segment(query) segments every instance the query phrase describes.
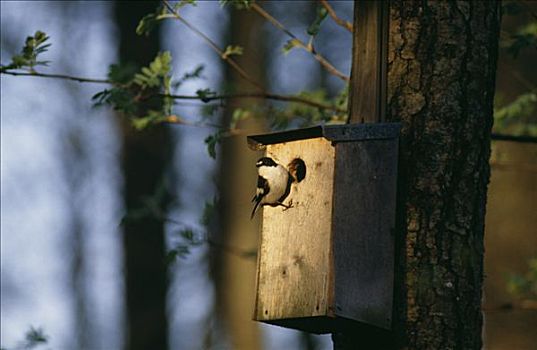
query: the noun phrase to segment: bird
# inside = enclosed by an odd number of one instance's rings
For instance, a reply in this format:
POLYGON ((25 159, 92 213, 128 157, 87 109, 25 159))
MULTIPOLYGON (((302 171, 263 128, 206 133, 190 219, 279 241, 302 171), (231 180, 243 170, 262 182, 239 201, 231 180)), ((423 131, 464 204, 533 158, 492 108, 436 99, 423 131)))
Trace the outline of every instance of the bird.
POLYGON ((269 157, 262 157, 256 162, 256 166, 258 169, 258 175, 256 193, 251 201, 255 203, 249 219, 253 218, 259 206, 269 205, 272 206, 283 206, 287 209, 291 207, 282 203, 290 193, 291 185, 294 181, 293 177, 285 167, 269 157))

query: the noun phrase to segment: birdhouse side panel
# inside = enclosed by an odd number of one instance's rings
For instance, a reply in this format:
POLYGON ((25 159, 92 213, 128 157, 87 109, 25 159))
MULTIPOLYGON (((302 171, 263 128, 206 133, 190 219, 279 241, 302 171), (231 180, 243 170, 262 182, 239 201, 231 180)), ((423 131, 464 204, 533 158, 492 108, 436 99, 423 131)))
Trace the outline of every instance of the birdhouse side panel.
POLYGON ((394 269, 394 237, 397 164, 397 139, 389 139, 339 143, 336 145, 334 229, 335 299, 337 315, 380 327, 389 329, 391 325, 394 269))
POLYGON ((283 203, 291 208, 263 206, 263 220, 258 263, 258 274, 255 319, 263 321, 326 315, 330 303, 331 247, 332 190, 334 167, 334 149, 330 142, 323 138, 316 138, 269 145, 267 147, 266 155, 287 166, 294 158, 301 158, 306 166, 306 174, 302 181, 292 184, 290 193, 283 203))

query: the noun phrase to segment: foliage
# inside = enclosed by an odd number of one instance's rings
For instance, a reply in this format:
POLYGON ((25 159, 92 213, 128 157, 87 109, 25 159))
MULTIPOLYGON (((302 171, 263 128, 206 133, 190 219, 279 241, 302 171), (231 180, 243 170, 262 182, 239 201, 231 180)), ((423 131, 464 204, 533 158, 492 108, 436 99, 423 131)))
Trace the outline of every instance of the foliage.
POLYGON ((529 92, 519 96, 512 102, 496 109, 494 113, 495 118, 494 131, 504 133, 518 135, 537 136, 537 92, 529 92))
MULTIPOLYGON (((182 123, 182 119, 172 114, 175 96, 171 93, 180 87, 186 80, 203 78, 204 65, 198 65, 193 71, 185 73, 181 78, 172 81, 171 68, 171 53, 163 52, 158 54, 148 66, 139 68, 130 65, 113 64, 109 67, 108 80, 110 86, 94 94, 92 100, 95 107, 109 106, 129 119, 134 129, 141 130, 163 122, 182 123)), ((238 121, 262 114, 258 112, 262 109, 270 114, 270 124, 276 129, 330 122, 340 122, 344 120, 341 114, 330 112, 326 109, 305 104, 295 98, 285 108, 280 105, 258 106, 234 111, 229 125, 223 125, 205 139, 208 153, 212 158, 216 158, 216 147, 222 138, 233 133, 238 121)), ((28 37, 21 55, 14 56, 12 64, 2 67, 3 72, 8 70, 26 68, 33 72, 36 65, 47 65, 47 61, 39 61, 36 57, 50 47, 46 42, 49 36, 39 31, 32 37, 28 37)), ((165 19, 178 19, 185 23, 177 12, 186 5, 196 6, 196 0, 182 0, 171 4, 165 1, 152 13, 145 15, 140 21, 136 29, 138 35, 147 35, 156 28, 159 22, 165 19)), ((323 90, 299 93, 296 97, 301 97, 312 102, 340 108, 347 102, 341 100, 342 95, 346 101, 346 91, 333 99, 327 97, 323 90)), ((316 18, 306 31, 312 38, 319 33, 322 23, 328 14, 324 6, 318 5, 316 18)), ((195 92, 200 101, 207 103, 226 95, 208 88, 202 88, 195 92)), ((240 45, 229 45, 218 53, 222 59, 227 60, 232 56, 242 55, 244 50, 240 45)), ((222 6, 230 5, 238 9, 254 9, 252 0, 220 0, 222 6)), ((200 110, 202 116, 213 116, 222 105, 208 104, 200 110)), ((284 48, 285 53, 297 46, 303 47, 302 42, 296 38, 290 40, 284 48)), ((211 41, 201 33, 201 37, 207 42, 211 41)), ((311 41, 306 50, 312 50, 311 41)))
POLYGON ((516 298, 521 299, 537 300, 537 256, 528 261, 528 271, 524 275, 514 274, 510 275, 508 279, 507 288, 508 292, 516 298))
POLYGON ((182 230, 178 231, 178 236, 182 239, 180 243, 174 245, 174 248, 170 249, 167 253, 165 259, 166 265, 169 265, 176 261, 177 258, 186 258, 191 252, 191 248, 199 246, 207 242, 200 234, 196 234, 191 228, 187 228, 182 230))
POLYGON ((47 51, 51 44, 45 43, 49 38, 43 31, 36 31, 34 35, 26 38, 25 44, 21 51, 21 53, 12 57, 12 62, 4 67, 4 65, 0 66, 0 71, 3 72, 10 69, 27 69, 31 72, 34 72, 34 67, 39 66, 44 66, 48 65, 49 61, 38 61, 38 56, 47 51))
POLYGON ((132 124, 136 129, 141 130, 151 125, 167 121, 172 112, 173 100, 165 95, 171 94, 171 54, 167 51, 158 54, 155 58, 147 67, 143 67, 137 72, 133 71, 132 66, 123 66, 116 64, 110 66, 108 77, 115 85, 110 89, 105 89, 95 94, 92 98, 95 106, 107 105, 112 106, 114 110, 121 112, 126 116, 132 119, 132 124))
MULTIPOLYGON (((32 326, 26 331, 22 345, 17 349, 33 349, 40 346, 48 343, 49 336, 45 334, 43 328, 35 328, 32 326)), ((0 350, 9 350, 6 348, 2 347, 0 350)))
POLYGON ((328 11, 325 7, 320 4, 318 4, 317 8, 316 17, 313 23, 308 27, 307 32, 310 36, 315 36, 319 33, 321 25, 324 20, 327 16, 328 15, 328 11))
POLYGON ((529 23, 521 28, 515 33, 509 35, 508 38, 501 40, 501 47, 507 51, 513 58, 517 58, 520 52, 524 49, 528 48, 537 49, 537 21, 529 23))
POLYGON ((222 53, 222 58, 225 59, 230 56, 235 55, 242 55, 243 53, 243 48, 240 46, 238 46, 228 45, 224 51, 223 55, 222 53))
MULTIPOLYGON (((524 80, 515 69, 512 76, 522 81, 528 90, 524 92, 509 102, 505 102, 500 94, 496 93, 493 131, 499 133, 528 136, 537 136, 537 87, 530 82, 524 80)), ((509 33, 503 32, 500 42, 500 46, 503 51, 516 60, 526 49, 537 49, 537 21, 533 20, 523 24, 513 33, 509 33)), ((524 3, 519 1, 505 1, 502 6, 504 15, 518 16, 528 14, 528 9, 524 3)), ((534 18, 536 16, 530 13, 534 18)))
POLYGON ((219 130, 213 134, 209 135, 204 141, 207 146, 207 150, 210 157, 214 159, 216 159, 216 148, 217 144, 219 144, 221 140, 223 135, 223 131, 219 130))
POLYGON ((189 72, 186 72, 181 78, 176 81, 172 83, 172 87, 174 90, 178 89, 181 85, 187 81, 195 79, 205 79, 205 78, 202 74, 205 68, 206 67, 202 64, 199 65, 195 67, 193 71, 189 72))

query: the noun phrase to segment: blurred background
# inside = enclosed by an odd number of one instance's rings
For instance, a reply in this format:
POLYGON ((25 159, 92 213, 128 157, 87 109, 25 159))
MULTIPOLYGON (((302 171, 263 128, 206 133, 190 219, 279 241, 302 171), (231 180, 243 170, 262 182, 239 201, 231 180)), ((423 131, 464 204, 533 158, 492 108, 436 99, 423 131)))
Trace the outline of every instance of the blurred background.
MULTIPOLYGON (((332 349, 331 336, 318 336, 252 322, 258 219, 248 220, 257 170, 252 166, 259 155, 247 149, 243 135, 225 137, 216 149, 216 160, 210 157, 204 140, 216 131, 209 127, 169 125, 136 134, 112 109, 92 107, 91 97, 104 86, 54 79, 1 75, 1 249, 1 348, 12 349, 46 340, 46 349, 101 349, 140 348, 158 337, 161 349, 332 349)), ((533 2, 505 3, 497 81, 495 134, 518 136, 493 142, 492 167, 486 222, 485 337, 486 349, 531 349, 537 342, 537 214, 537 145, 533 137, 537 136, 537 50, 530 38, 537 38, 537 6, 533 2), (516 45, 519 37, 530 39, 530 45, 516 45)), ((1 1, 1 62, 6 65, 20 50, 26 37, 40 30, 49 34, 52 45, 43 56, 52 63, 39 71, 105 79, 110 64, 119 62, 137 67, 147 65, 159 51, 169 50, 173 58, 173 77, 181 77, 204 65, 198 79, 187 79, 173 92, 192 96, 196 90, 218 87, 222 91, 252 91, 252 87, 230 70, 202 40, 177 21, 164 22, 148 39, 134 34, 139 20, 158 6, 156 2, 1 1)), ((221 46, 241 45, 245 53, 236 59, 247 72, 270 91, 291 95, 306 91, 321 98, 338 96, 345 87, 344 81, 326 72, 305 50, 281 51, 289 38, 257 14, 221 6, 216 0, 183 7, 180 14, 221 46)), ((178 101, 172 112, 190 123, 208 122, 226 124, 232 121, 248 133, 264 132, 277 124, 272 116, 281 113, 282 104, 249 99, 210 103, 178 101), (234 110, 258 105, 247 111, 257 118, 237 118, 234 110)), ((327 19, 315 39, 316 49, 346 76, 350 74, 351 33, 327 19)), ((307 43, 307 29, 316 17, 317 3, 306 1, 261 2, 261 6, 307 43)), ((352 22, 353 1, 331 1, 331 5, 341 18, 352 22)))

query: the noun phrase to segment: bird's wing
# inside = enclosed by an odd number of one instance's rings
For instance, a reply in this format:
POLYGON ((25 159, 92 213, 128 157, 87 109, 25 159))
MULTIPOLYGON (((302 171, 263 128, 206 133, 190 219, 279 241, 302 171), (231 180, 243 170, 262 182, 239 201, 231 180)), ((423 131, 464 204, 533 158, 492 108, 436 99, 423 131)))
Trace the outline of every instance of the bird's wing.
POLYGON ((270 188, 267 180, 261 176, 258 176, 258 181, 256 191, 256 193, 252 199, 252 202, 255 202, 255 204, 251 214, 252 219, 257 209, 263 198, 264 197, 270 192, 270 188))

